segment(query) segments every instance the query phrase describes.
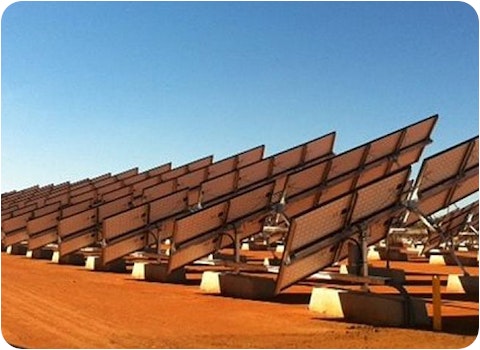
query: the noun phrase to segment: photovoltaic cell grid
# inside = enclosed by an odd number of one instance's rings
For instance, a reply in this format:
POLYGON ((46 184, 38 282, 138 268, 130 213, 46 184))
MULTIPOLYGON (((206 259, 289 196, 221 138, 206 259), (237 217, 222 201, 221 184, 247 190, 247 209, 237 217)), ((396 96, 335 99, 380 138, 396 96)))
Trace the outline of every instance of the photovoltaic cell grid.
POLYGON ((383 223, 401 210, 401 199, 404 197, 410 171, 408 167, 382 179, 360 188, 320 207, 294 217, 291 223, 276 285, 276 293, 320 270, 333 264, 336 258, 340 259, 345 258, 345 250, 338 255, 342 243, 347 239, 361 232, 360 224, 365 225, 364 229, 370 232, 372 228, 376 231, 373 235, 377 240, 388 233, 388 227, 383 223))
MULTIPOLYGON (((409 162, 405 164, 402 162, 417 160, 426 144, 430 142, 430 136, 438 116, 433 116, 410 126, 334 157, 310 167, 305 167, 289 175, 286 181, 286 193, 293 193, 298 195, 288 198, 284 211, 289 217, 310 209, 321 203, 319 199, 322 195, 323 202, 340 196, 353 189, 361 183, 384 176, 386 170, 409 166, 409 162), (325 193, 335 185, 335 189, 329 193, 329 197, 324 198, 325 193), (362 173, 367 170, 365 178, 362 179, 362 173), (366 159, 371 159, 373 163, 368 164, 366 159), (318 176, 312 181, 311 175, 318 176), (402 157, 407 153, 409 157, 402 157), (318 186, 323 183, 323 188, 318 186), (393 155, 388 151, 394 151, 393 155)), ((179 230, 175 230, 172 240, 174 247, 169 258, 169 271, 173 271, 185 264, 207 255, 224 244, 215 244, 219 240, 218 234, 224 232, 219 228, 217 233, 198 228, 197 239, 179 245, 178 237, 182 235, 179 230)), ((242 231, 242 239, 261 231, 242 231)), ((375 193, 371 191, 370 198, 375 205, 377 201, 375 193)), ((225 222, 224 225, 239 225, 234 220, 225 222)), ((268 206, 264 208, 263 219, 269 210, 268 206)), ((198 214, 192 214, 190 220, 195 221, 198 214)), ((254 215, 252 219, 257 224, 259 218, 254 215)), ((196 225, 201 226, 200 218, 196 225)), ((362 215, 359 211, 354 215, 362 215)), ((248 224, 247 220, 241 224, 248 224)), ((251 227, 258 227, 258 225, 252 225, 251 227)), ((368 207, 362 208, 368 211, 368 207)))

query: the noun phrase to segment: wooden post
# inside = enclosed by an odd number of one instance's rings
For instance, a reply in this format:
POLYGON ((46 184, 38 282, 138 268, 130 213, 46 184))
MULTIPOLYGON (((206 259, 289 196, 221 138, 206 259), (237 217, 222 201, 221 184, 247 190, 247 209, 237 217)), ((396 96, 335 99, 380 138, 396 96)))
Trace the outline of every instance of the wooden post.
POLYGON ((433 313, 433 330, 436 331, 441 331, 442 327, 441 304, 440 280, 438 275, 434 275, 432 278, 432 291, 433 313))

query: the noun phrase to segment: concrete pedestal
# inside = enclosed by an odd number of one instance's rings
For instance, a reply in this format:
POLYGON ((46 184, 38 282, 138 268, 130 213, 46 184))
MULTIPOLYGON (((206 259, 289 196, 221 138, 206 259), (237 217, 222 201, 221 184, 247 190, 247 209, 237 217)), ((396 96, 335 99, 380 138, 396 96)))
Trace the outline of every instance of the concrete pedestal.
POLYGON ((133 279, 141 280, 145 280, 145 265, 149 264, 147 263, 149 262, 134 262, 133 268, 132 269, 132 273, 131 275, 133 279))
POLYGON ((321 287, 313 289, 309 305, 310 310, 318 313, 327 318, 344 318, 346 321, 377 326, 400 327, 410 326, 425 327, 430 325, 430 320, 427 313, 425 302, 420 299, 410 298, 410 304, 408 310, 410 321, 407 319, 406 302, 402 296, 398 295, 381 295, 372 293, 326 288, 321 287))
POLYGON ((272 278, 268 277, 257 276, 229 273, 224 273, 219 275, 220 289, 222 295, 237 298, 259 300, 271 299, 275 294, 275 282, 272 278))
POLYGON ((249 243, 243 243, 242 242, 241 247, 240 249, 246 251, 248 251, 250 248, 249 243))
POLYGON ((200 285, 200 290, 206 293, 213 294, 218 294, 222 291, 220 291, 220 285, 219 278, 220 272, 207 271, 202 274, 201 284, 200 285))
POLYGON ((367 255, 367 261, 376 261, 381 260, 379 252, 376 250, 369 249, 367 255))
POLYGON ((430 255, 429 260, 429 264, 434 265, 438 265, 442 266, 447 264, 446 263, 443 255, 430 255))

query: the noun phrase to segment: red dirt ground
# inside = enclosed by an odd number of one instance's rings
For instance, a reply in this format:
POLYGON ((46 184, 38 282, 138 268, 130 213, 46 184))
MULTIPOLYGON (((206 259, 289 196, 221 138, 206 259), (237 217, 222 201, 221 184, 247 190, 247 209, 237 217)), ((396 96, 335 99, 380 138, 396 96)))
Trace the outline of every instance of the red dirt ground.
MULTIPOLYGON (((291 287, 271 302, 243 300, 204 294, 199 290, 200 274, 189 274, 191 282, 188 286, 136 281, 127 274, 92 272, 76 266, 56 265, 44 260, 34 260, 2 253, 1 260, 1 323, 3 336, 7 342, 17 347, 38 348, 438 348, 461 348, 469 346, 476 338, 478 331, 478 302, 467 301, 460 295, 443 293, 443 331, 385 328, 321 319, 307 308, 311 289, 311 282, 291 287)), ((431 271, 441 274, 443 292, 445 292, 446 273, 460 273, 457 267, 432 267, 425 263, 407 263, 393 262, 391 267, 409 270, 407 289, 412 295, 426 298, 428 311, 431 316, 431 271)), ((469 268, 469 272, 478 276, 478 268, 469 268)), ((384 262, 375 262, 376 266, 384 266, 384 262)), ((393 290, 377 290, 394 293, 393 290)))

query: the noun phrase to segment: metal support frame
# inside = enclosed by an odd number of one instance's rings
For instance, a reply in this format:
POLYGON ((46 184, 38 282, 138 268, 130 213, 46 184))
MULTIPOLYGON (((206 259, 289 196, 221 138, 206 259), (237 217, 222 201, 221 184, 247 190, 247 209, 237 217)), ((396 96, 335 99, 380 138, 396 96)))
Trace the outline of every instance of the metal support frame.
POLYGON ((474 227, 472 225, 468 225, 468 228, 472 231, 478 236, 479 235, 479 231, 474 227))
POLYGON ((409 210, 414 212, 430 231, 438 233, 442 241, 446 243, 446 249, 448 247, 449 252, 456 263, 462 271, 465 276, 470 276, 461 262, 456 255, 453 244, 448 244, 448 239, 444 231, 434 223, 427 217, 422 213, 415 207, 409 206, 409 210))

